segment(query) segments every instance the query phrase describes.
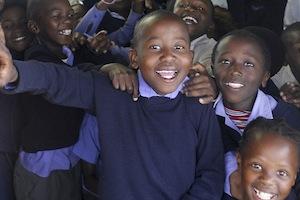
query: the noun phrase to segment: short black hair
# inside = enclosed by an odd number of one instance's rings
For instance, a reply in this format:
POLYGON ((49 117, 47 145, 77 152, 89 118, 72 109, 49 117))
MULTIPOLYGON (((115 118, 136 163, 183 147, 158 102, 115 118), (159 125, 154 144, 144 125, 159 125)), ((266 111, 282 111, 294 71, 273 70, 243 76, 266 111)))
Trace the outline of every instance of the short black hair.
POLYGON ((248 144, 252 141, 256 134, 254 134, 258 132, 263 135, 270 134, 274 134, 287 139, 292 142, 297 146, 298 157, 298 161, 300 161, 300 132, 295 129, 291 128, 286 122, 284 119, 267 119, 262 117, 258 117, 258 118, 250 122, 246 127, 243 134, 242 138, 240 142, 239 150, 242 154, 242 152, 247 150, 247 148, 248 144))
MULTIPOLYGON (((186 25, 182 19, 180 17, 169 11, 163 10, 157 10, 146 15, 136 24, 132 41, 132 46, 135 48, 139 41, 143 36, 144 32, 147 27, 152 25, 153 23, 163 19, 169 18, 167 19, 173 19, 177 21, 183 25, 185 28, 186 26, 186 25)), ((169 27, 164 27, 167 28, 169 27)))
POLYGON ((41 9, 42 9, 47 0, 27 0, 27 19, 30 20, 34 20, 34 21, 40 18, 41 13, 41 9))
POLYGON ((5 11, 6 10, 13 7, 19 7, 24 9, 25 10, 26 10, 26 6, 24 2, 18 1, 16 0, 12 1, 14 0, 6 2, 5 2, 4 6, 0 13, 0 20, 2 19, 2 15, 5 11))
POLYGON ((252 33, 246 30, 240 29, 236 30, 234 30, 226 34, 219 40, 217 42, 213 49, 212 56, 212 61, 213 65, 214 65, 216 57, 217 51, 219 45, 222 41, 224 39, 230 37, 240 38, 249 39, 255 42, 261 49, 263 54, 264 60, 264 66, 263 66, 266 70, 270 72, 271 66, 271 59, 270 52, 267 46, 263 40, 259 37, 252 33))

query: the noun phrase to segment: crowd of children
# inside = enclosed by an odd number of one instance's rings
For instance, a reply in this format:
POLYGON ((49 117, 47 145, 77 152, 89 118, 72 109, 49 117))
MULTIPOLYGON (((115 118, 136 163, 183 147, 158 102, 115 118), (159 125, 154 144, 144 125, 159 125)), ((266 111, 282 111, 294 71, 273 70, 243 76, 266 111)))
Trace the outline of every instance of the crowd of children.
MULTIPOLYGON (((283 23, 274 25, 271 16, 260 13, 261 23, 252 21, 255 17, 247 19, 245 14, 254 13, 253 6, 257 6, 261 10, 274 6, 268 3, 254 2, 243 8, 245 13, 235 10, 239 2, 208 0, 101 0, 92 2, 77 0, 0 0, 0 85, 2 89, 0 95, 0 106, 2 113, 0 117, 0 192, 2 200, 97 200, 148 200, 202 199, 213 200, 272 200, 296 200, 300 198, 300 87, 300 21, 289 24, 282 30, 283 23), (225 22, 216 16, 220 11, 220 5, 226 16, 232 15, 232 21, 225 22), (231 28, 223 28, 227 23, 231 23, 231 28), (218 30, 229 30, 225 34, 218 30), (235 26, 241 28, 232 31, 235 26)), ((278 10, 284 11, 286 1, 280 3, 275 0, 278 10)), ((288 13, 281 12, 277 17, 282 18, 288 13)))

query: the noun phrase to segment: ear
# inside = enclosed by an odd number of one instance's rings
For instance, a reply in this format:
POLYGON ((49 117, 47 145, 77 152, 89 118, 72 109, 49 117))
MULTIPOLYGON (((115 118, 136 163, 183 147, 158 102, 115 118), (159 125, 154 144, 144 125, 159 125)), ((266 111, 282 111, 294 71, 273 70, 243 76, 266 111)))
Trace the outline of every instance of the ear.
POLYGON ((39 27, 35 21, 31 20, 29 20, 27 24, 27 26, 30 32, 35 33, 33 34, 38 34, 40 31, 39 27))
POLYGON ((266 72, 264 75, 262 82, 261 86, 262 84, 262 87, 266 87, 268 81, 270 77, 270 72, 266 72))
POLYGON ((130 65, 134 70, 135 68, 135 70, 139 68, 138 61, 137 51, 135 49, 131 49, 129 52, 130 65))

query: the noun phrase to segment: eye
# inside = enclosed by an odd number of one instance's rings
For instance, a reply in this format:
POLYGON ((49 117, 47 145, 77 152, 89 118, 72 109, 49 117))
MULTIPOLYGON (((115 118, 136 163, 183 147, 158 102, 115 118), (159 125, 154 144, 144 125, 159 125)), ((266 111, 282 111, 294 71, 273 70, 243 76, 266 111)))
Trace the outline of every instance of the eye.
POLYGON ((244 65, 246 67, 254 67, 254 64, 250 62, 245 62, 244 65))
POLYGON ((231 63, 228 59, 224 59, 219 62, 222 64, 229 65, 231 63))
POLYGON ((158 45, 150 45, 149 48, 153 50, 160 50, 162 48, 158 45))
POLYGON ((262 170, 262 166, 260 164, 256 163, 253 163, 250 165, 253 170, 256 171, 261 171, 262 170))
POLYGON ((203 7, 199 7, 198 5, 198 7, 194 7, 194 10, 200 11, 204 11, 205 9, 203 7))
POLYGON ((174 49, 178 51, 184 51, 185 49, 185 47, 180 45, 175 45, 174 49))
POLYGON ((279 170, 278 172, 277 170, 277 175, 281 177, 285 177, 289 176, 289 173, 285 170, 279 170))
POLYGON ((2 23, 2 28, 6 30, 8 30, 12 28, 12 23, 2 23))

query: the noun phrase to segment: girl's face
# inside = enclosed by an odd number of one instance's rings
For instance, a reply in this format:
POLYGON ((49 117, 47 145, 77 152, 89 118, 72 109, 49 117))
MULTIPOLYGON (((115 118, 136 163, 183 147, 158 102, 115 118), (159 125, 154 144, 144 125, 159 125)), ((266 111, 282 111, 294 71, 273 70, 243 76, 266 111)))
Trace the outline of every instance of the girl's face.
POLYGON ((272 133, 263 134, 257 133, 257 135, 252 137, 247 146, 238 156, 239 169, 241 173, 241 184, 243 199, 246 200, 263 200, 261 199, 284 200, 288 196, 293 185, 294 185, 298 169, 298 153, 296 144, 285 138, 272 133))
POLYGON ((269 76, 269 74, 264 66, 265 60, 262 49, 260 47, 254 39, 238 37, 239 36, 228 36, 221 41, 217 49, 213 66, 214 72, 218 86, 223 96, 224 105, 229 108, 240 110, 251 110, 256 97, 257 92, 260 86, 265 86, 269 76))
POLYGON ((14 6, 8 8, 3 11, 1 23, 2 25, 6 41, 6 44, 9 49, 14 50, 18 52, 22 52, 27 49, 30 45, 32 41, 32 35, 27 28, 26 13, 24 8, 16 6, 14 6))

